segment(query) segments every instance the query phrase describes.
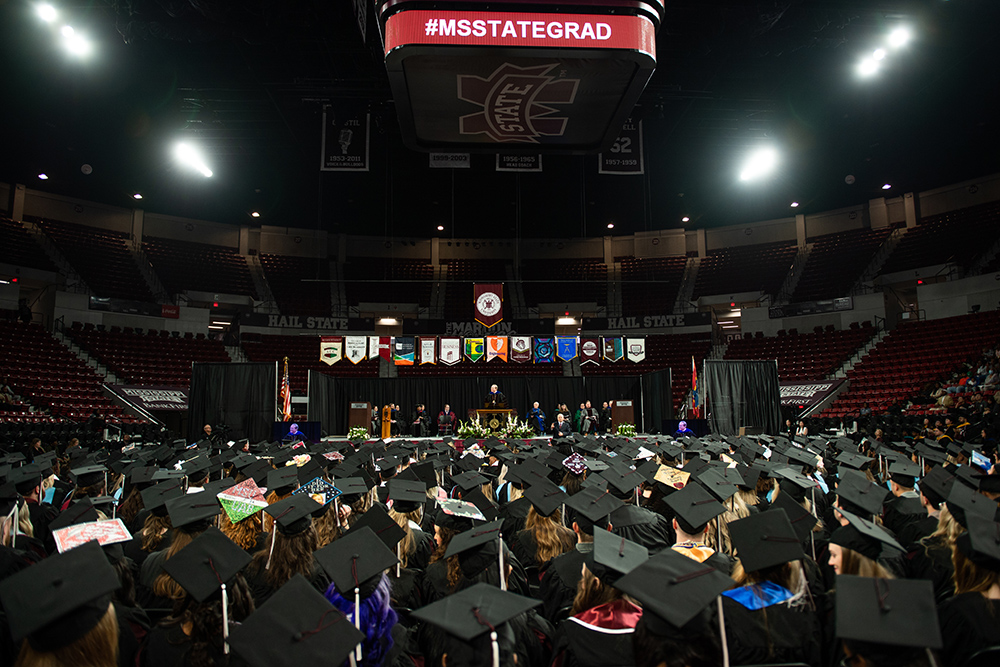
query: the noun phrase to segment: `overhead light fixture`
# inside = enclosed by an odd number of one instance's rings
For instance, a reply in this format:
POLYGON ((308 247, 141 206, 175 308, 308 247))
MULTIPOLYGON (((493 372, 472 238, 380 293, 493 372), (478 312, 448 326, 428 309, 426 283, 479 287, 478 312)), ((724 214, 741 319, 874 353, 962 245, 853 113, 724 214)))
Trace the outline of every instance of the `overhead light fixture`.
POLYGON ((733 324, 731 325, 727 325, 720 327, 723 329, 738 329, 740 325, 733 324))
POLYGON ((615 227, 614 223, 607 223, 607 227, 608 229, 612 229, 615 227))
POLYGON ((877 73, 878 69, 878 62, 873 58, 869 57, 862 60, 859 64, 857 70, 858 74, 863 77, 870 77, 877 73))
POLYGON ((876 61, 880 61, 886 58, 887 53, 885 49, 879 48, 873 51, 872 58, 876 61))
POLYGON ((690 217, 688 216, 683 216, 681 220, 681 221, 685 223, 690 221, 690 217))
POLYGON ((249 214, 254 218, 258 218, 260 217, 260 213, 257 211, 253 211, 249 214))
POLYGON ((577 323, 574 317, 561 317, 556 319, 556 325, 574 325, 577 323))
POLYGON ((138 193, 134 193, 132 196, 134 199, 139 200, 143 199, 143 198, 142 194, 138 193))
POLYGON ((58 12, 52 5, 45 3, 36 5, 36 13, 40 19, 47 23, 50 23, 54 21, 58 18, 58 12))
POLYGON ((894 48, 899 48, 907 44, 911 40, 912 35, 909 29, 904 27, 900 27, 893 30, 888 37, 888 44, 894 48))
POLYGON ((41 180, 48 180, 49 178, 47 174, 43 173, 39 173, 37 177, 41 180))
POLYGON ((210 323, 214 325, 225 326, 232 324, 228 321, 222 321, 212 320, 210 323))
POLYGON ((60 30, 60 32, 63 36, 68 38, 73 36, 75 32, 73 28, 68 25, 64 25, 60 30))
POLYGON ((211 330, 222 330, 225 328, 224 327, 212 324, 211 324, 207 327, 211 330))
POLYGON ((791 208, 796 208, 800 206, 799 202, 795 201, 792 201, 790 205, 791 208))
POLYGON ((443 225, 438 225, 437 228, 438 231, 444 231, 444 229, 445 229, 443 225))
POLYGON ((718 323, 716 324, 723 325, 732 324, 735 322, 731 320, 720 320, 716 322, 718 323))
POLYGON ((883 190, 888 190, 892 188, 891 184, 887 183, 886 183, 880 188, 883 190))
POLYGON ((213 172, 207 166, 198 151, 192 145, 185 143, 180 143, 175 148, 175 157, 184 165, 194 169, 207 178, 213 176, 213 172))
POLYGON ((749 155, 740 174, 740 180, 745 181, 750 181, 762 178, 772 172, 776 166, 778 161, 778 157, 777 153, 773 148, 765 147, 756 150, 749 155))
POLYGON ((378 324, 385 326, 393 326, 398 324, 398 319, 391 317, 384 317, 379 319, 378 324))

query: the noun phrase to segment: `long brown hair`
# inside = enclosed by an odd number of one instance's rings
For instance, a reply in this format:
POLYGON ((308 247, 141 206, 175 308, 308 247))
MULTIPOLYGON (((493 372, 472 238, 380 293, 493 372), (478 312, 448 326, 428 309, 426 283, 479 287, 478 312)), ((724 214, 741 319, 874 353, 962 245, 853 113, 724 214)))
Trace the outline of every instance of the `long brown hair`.
POLYGON ((879 563, 851 549, 845 547, 841 547, 841 574, 872 578, 892 579, 895 578, 893 574, 879 563))
POLYGON ((582 576, 578 583, 570 615, 575 615, 603 604, 625 597, 619 590, 602 582, 584 564, 582 576))
POLYGON ((227 514, 223 513, 220 522, 220 530, 236 544, 245 550, 248 550, 256 547, 258 539, 262 531, 261 526, 261 515, 264 512, 259 512, 236 523, 232 522, 227 514))
POLYGON ((313 524, 317 534, 317 544, 320 549, 328 545, 340 537, 342 528, 340 522, 337 510, 340 507, 328 507, 326 511, 319 517, 313 519, 313 524))
POLYGON ((561 510, 557 508, 548 516, 537 513, 533 504, 529 509, 525 525, 526 530, 532 531, 537 545, 536 554, 536 560, 539 566, 574 548, 576 539, 575 533, 561 524, 561 510))
MULTIPOLYGON (((284 494, 279 494, 272 490, 265 499, 269 506, 281 501, 291 496, 291 492, 284 494)), ((270 533, 273 528, 274 520, 271 516, 265 513, 263 520, 263 531, 270 533)))
POLYGON ((952 559, 954 566, 954 576, 955 594, 977 592, 985 596, 993 586, 1000 584, 1000 574, 977 566, 964 555, 957 547, 952 547, 952 559))
MULTIPOLYGON (((451 541, 459 532, 446 527, 436 526, 437 534, 440 540, 440 544, 436 548, 431 557, 429 563, 434 563, 443 559, 446 552, 451 541)), ((450 590, 453 592, 461 580, 462 576, 458 555, 453 555, 447 559, 447 582, 450 590)))
POLYGON ((118 652, 119 626, 113 603, 109 602, 107 611, 94 628, 82 637, 69 645, 52 651, 38 651, 32 648, 29 641, 23 641, 14 667, 118 667, 118 652))
MULTIPOLYGON (((153 593, 157 596, 174 600, 182 599, 185 595, 183 588, 169 575, 165 572, 161 572, 154 581, 153 593)), ((168 560, 193 541, 200 533, 190 533, 183 530, 174 529, 173 534, 173 539, 165 554, 164 560, 168 560)))
POLYGON ((318 540, 315 528, 311 523, 307 530, 292 536, 286 536, 279 529, 274 537, 274 549, 271 555, 270 539, 266 546, 254 554, 252 566, 259 572, 265 572, 265 579, 270 586, 276 589, 288 581, 296 574, 301 574, 308 579, 312 576, 314 561, 314 553, 317 549, 318 540), (271 560, 269 569, 267 565, 269 555, 271 560))
POLYGON ((171 529, 172 525, 169 515, 159 516, 151 512, 146 518, 141 533, 141 550, 150 554, 158 549, 166 532, 171 529))
POLYGON ((143 509, 144 505, 141 494, 138 486, 133 486, 129 494, 118 509, 118 517, 122 519, 127 525, 131 524, 140 511, 143 509))
MULTIPOLYGON (((190 624, 190 646, 185 655, 184 664, 189 667, 211 667, 215 665, 208 649, 222 637, 223 620, 220 591, 216 591, 210 598, 200 603, 189 596, 175 603, 174 613, 161 622, 161 627, 168 628, 173 626, 190 624)), ((228 586, 229 609, 229 623, 239 623, 256 610, 251 591, 242 574, 236 574, 228 586)))

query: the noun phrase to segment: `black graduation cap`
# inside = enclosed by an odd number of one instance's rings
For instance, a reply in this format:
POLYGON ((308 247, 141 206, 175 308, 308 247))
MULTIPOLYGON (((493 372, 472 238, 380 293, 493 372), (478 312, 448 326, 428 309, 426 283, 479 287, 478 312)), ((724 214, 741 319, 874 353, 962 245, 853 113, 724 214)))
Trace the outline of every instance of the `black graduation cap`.
POLYGON ((973 490, 962 484, 953 484, 947 499, 948 508, 953 517, 963 526, 967 526, 967 518, 968 514, 974 514, 990 520, 995 520, 998 510, 997 502, 973 490))
POLYGON ((160 469, 153 473, 152 481, 157 482, 172 480, 180 480, 186 477, 185 473, 181 470, 174 470, 160 469))
POLYGON ((196 481, 204 477, 212 467, 210 459, 207 455, 199 455, 185 462, 182 467, 183 470, 188 477, 196 481))
POLYGON ((41 484, 42 478, 42 474, 40 468, 35 464, 30 464, 11 470, 7 476, 7 482, 14 484, 18 491, 23 494, 29 493, 33 489, 41 484))
POLYGON ((221 506, 216 498, 210 494, 202 493, 187 494, 167 500, 165 504, 171 520, 172 525, 175 529, 190 525, 216 517, 221 511, 221 506))
POLYGON ((697 478, 697 482, 703 486, 715 497, 722 503, 735 495, 738 490, 737 486, 728 481, 725 477, 715 470, 708 470, 701 473, 697 478))
POLYGON ((649 553, 646 547, 603 529, 595 526, 594 535, 593 550, 586 555, 584 561, 590 571, 605 583, 613 586, 617 580, 645 562, 649 557, 649 553))
POLYGON ((725 511, 725 507, 706 489, 698 484, 687 484, 684 488, 665 497, 663 501, 674 513, 685 530, 689 529, 696 533, 700 532, 708 522, 725 511))
POLYGON ((608 483, 606 479, 597 475, 593 475, 585 478, 581 483, 581 488, 587 488, 596 487, 603 491, 607 489, 608 483))
POLYGON ((312 513, 323 507, 307 494, 294 494, 284 499, 270 505, 263 510, 272 517, 273 517, 283 535, 290 536, 299 534, 308 529, 312 521, 312 513))
POLYGON ((275 492, 280 495, 291 492, 298 483, 298 472, 296 466, 285 466, 268 472, 266 486, 269 492, 275 492))
POLYGON ((258 486, 266 486, 266 481, 269 474, 273 469, 269 462, 265 460, 256 460, 240 468, 240 472, 247 478, 252 478, 258 486))
POLYGON ((195 601, 202 602, 221 589, 222 585, 228 582, 252 560, 251 556, 217 528, 211 527, 194 539, 191 543, 172 558, 163 563, 163 570, 177 582, 195 601))
POLYGON ((131 469, 128 474, 128 481, 133 485, 145 488, 153 482, 153 476, 158 469, 153 466, 139 466, 131 469))
POLYGON ((781 508, 769 511, 753 514, 743 519, 732 522, 728 525, 730 536, 745 570, 751 572, 803 558, 804 554, 800 539, 791 524, 786 513, 781 508))
POLYGON ((970 513, 967 517, 968 530, 957 538, 956 546, 965 556, 977 566, 995 572, 1000 572, 1000 523, 970 513))
POLYGON ((464 491, 470 491, 483 485, 489 482, 486 477, 474 471, 468 471, 452 477, 452 482, 457 486, 464 491))
POLYGON ((234 626, 230 639, 231 647, 252 667, 271 667, 275 665, 341 664, 366 635, 359 630, 300 574, 296 574, 241 624, 234 626))
POLYGON ((325 474, 325 468, 320 465, 317 458, 312 458, 309 462, 297 468, 297 477, 300 485, 304 485, 318 477, 323 477, 325 474))
POLYGON ((34 455, 33 464, 37 466, 42 471, 47 471, 52 468, 57 456, 55 451, 41 453, 34 455))
POLYGON ((873 461, 871 458, 858 454, 846 452, 842 452, 834 459, 839 463, 850 468, 857 470, 861 470, 873 461))
POLYGON ((587 486, 579 492, 566 498, 565 504, 587 519, 592 523, 597 523, 610 516, 614 511, 623 506, 623 502, 606 490, 596 486, 587 486))
POLYGON ((169 500, 184 495, 185 491, 182 479, 174 479, 161 482, 145 489, 141 493, 144 508, 153 511, 161 507, 169 500))
POLYGON ((935 447, 930 446, 924 443, 920 443, 915 448, 915 452, 924 459, 937 463, 942 464, 946 461, 947 457, 946 453, 935 447))
POLYGON ((837 575, 835 583, 836 593, 836 636, 842 639, 854 640, 883 645, 938 648, 943 646, 937 615, 933 586, 929 580, 915 579, 888 579, 843 575, 837 575))
POLYGON ((608 480, 609 484, 623 494, 630 493, 645 480, 643 476, 638 470, 627 468, 623 469, 613 467, 600 473, 601 476, 608 480))
POLYGON ((671 549, 664 549, 617 581, 615 588, 641 601, 645 614, 651 614, 674 628, 682 628, 712 602, 724 591, 734 586, 733 580, 713 567, 696 561, 671 549))
POLYGON ((388 500, 392 501, 394 510, 401 513, 408 513, 416 510, 427 501, 426 486, 422 481, 404 479, 398 476, 388 481, 388 500))
POLYGON ((568 496, 565 492, 553 483, 547 480, 538 480, 525 490, 524 495, 531 503, 535 508, 537 512, 543 515, 548 516, 565 503, 568 496))
POLYGON ((439 627, 460 639, 468 642, 534 607, 540 605, 540 601, 507 592, 487 583, 479 583, 473 586, 447 596, 436 602, 412 612, 412 617, 439 627))
POLYGON ((458 556, 461 569, 466 578, 472 578, 494 564, 499 568, 498 552, 503 522, 499 520, 491 523, 476 526, 455 536, 449 544, 445 557, 458 556))
POLYGON ((406 536, 406 531, 393 520, 382 506, 376 504, 361 516, 347 532, 348 534, 355 531, 359 531, 367 528, 373 531, 386 547, 395 552, 398 542, 406 536))
POLYGON ((368 492, 370 488, 366 483, 364 479, 360 477, 346 477, 344 478, 335 478, 333 481, 334 486, 341 491, 344 496, 349 496, 362 495, 368 492))
POLYGON ((912 487, 914 483, 915 478, 920 476, 921 472, 920 465, 904 459, 899 459, 890 464, 888 471, 894 481, 903 486, 912 487))
POLYGON ((49 523, 48 527, 52 532, 68 526, 89 522, 98 521, 100 517, 90 497, 85 497, 76 501, 49 523))
POLYGON ((785 511, 788 519, 800 540, 803 541, 808 540, 813 528, 818 522, 818 519, 810 512, 797 502, 788 493, 779 493, 774 497, 767 512, 778 509, 785 511))
POLYGON ((884 499, 889 493, 888 489, 874 484, 859 476, 842 477, 836 491, 839 497, 869 514, 875 515, 881 512, 884 499))
POLYGON ((7 620, 12 638, 16 643, 26 636, 33 649, 40 651, 52 651, 69 645, 82 637, 96 626, 106 613, 110 602, 109 594, 121 587, 118 577, 97 541, 92 541, 67 552, 51 556, 9 577, 0 583, 0 599, 6 612, 7 620))
POLYGON ((95 464, 75 468, 70 471, 77 485, 83 487, 97 485, 105 480, 107 469, 103 464, 95 464))
POLYGON ((218 480, 214 480, 203 485, 203 492, 208 493, 214 496, 223 491, 236 485, 236 481, 232 477, 228 477, 218 480))
POLYGON ((905 550, 890 533, 880 526, 855 515, 847 511, 841 510, 841 514, 847 519, 849 523, 834 530, 830 537, 830 543, 852 550, 872 560, 897 555, 905 550))
POLYGON ((476 506, 487 521, 491 521, 498 516, 498 511, 495 505, 483 494, 481 489, 477 488, 463 494, 462 500, 469 502, 476 506))
POLYGON ((434 470, 433 461, 424 461, 410 466, 403 472, 404 475, 411 474, 424 483, 425 488, 432 488, 439 485, 434 470))
POLYGON ((349 597, 355 588, 359 588, 361 597, 367 598, 377 586, 383 572, 397 564, 397 557, 367 525, 359 530, 353 530, 316 552, 315 557, 343 596, 349 597))

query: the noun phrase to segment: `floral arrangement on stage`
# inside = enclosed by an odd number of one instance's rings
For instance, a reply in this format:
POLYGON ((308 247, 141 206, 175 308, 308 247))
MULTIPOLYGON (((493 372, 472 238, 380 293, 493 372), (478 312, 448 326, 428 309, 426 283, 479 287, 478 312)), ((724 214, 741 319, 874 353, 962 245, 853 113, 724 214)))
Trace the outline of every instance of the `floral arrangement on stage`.
POLYGON ((465 422, 459 421, 459 426, 456 433, 463 438, 484 438, 495 434, 486 425, 482 424, 477 417, 465 422))
POLYGON ((348 432, 347 439, 353 441, 365 441, 369 436, 368 429, 363 426, 354 426, 348 432))
POLYGON ((503 429, 503 437, 522 439, 532 437, 536 434, 526 420, 518 420, 514 415, 509 414, 505 425, 503 429))
POLYGON ((457 435, 462 438, 486 438, 492 436, 504 438, 516 438, 521 439, 531 437, 535 435, 530 425, 526 421, 518 420, 514 415, 508 415, 505 422, 501 422, 499 427, 495 430, 491 430, 490 426, 481 422, 478 417, 470 419, 467 423, 460 421, 457 431, 457 435))
POLYGON ((637 433, 636 428, 634 424, 627 423, 623 423, 618 425, 616 430, 615 435, 619 437, 636 437, 637 433))

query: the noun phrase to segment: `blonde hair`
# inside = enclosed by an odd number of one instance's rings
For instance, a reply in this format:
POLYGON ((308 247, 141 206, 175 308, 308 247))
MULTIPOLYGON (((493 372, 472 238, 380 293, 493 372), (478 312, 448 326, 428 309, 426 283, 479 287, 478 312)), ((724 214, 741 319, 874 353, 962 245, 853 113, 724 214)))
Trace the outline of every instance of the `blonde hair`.
POLYGON ((405 534, 399 544, 400 565, 405 569, 408 565, 409 554, 415 549, 415 539, 410 522, 419 523, 423 511, 419 508, 409 513, 402 513, 398 512, 393 509, 388 510, 389 515, 403 530, 405 534))
POLYGON ((845 547, 841 547, 841 564, 840 568, 841 574, 871 578, 890 579, 896 578, 890 571, 876 561, 869 558, 851 549, 845 547))

